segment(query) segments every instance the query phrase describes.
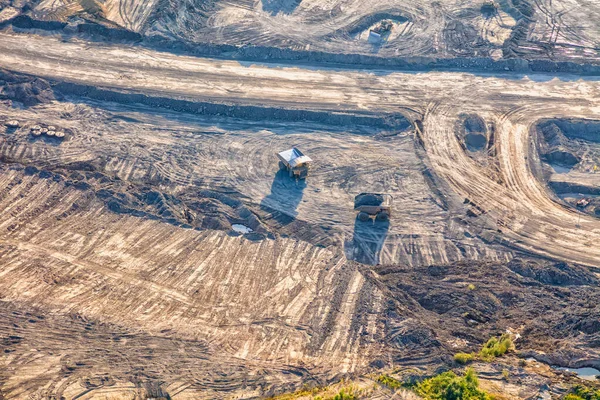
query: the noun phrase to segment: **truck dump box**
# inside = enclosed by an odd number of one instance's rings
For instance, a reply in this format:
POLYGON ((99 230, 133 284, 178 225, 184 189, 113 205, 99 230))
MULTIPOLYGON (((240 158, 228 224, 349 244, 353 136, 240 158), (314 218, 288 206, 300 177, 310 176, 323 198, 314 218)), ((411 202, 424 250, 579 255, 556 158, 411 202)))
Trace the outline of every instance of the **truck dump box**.
POLYGON ((388 194, 366 193, 362 193, 354 197, 354 210, 358 211, 358 218, 362 221, 366 221, 373 217, 377 220, 382 221, 387 221, 391 215, 392 196, 388 194))
POLYGON ((280 166, 286 168, 289 172, 290 177, 304 178, 307 176, 309 167, 312 160, 311 158, 307 156, 298 149, 294 147, 294 148, 278 153, 277 155, 280 161, 280 166))
POLYGON ((361 206, 382 206, 385 200, 385 196, 381 194, 369 193, 361 193, 355 197, 354 204, 354 208, 356 209, 361 206))

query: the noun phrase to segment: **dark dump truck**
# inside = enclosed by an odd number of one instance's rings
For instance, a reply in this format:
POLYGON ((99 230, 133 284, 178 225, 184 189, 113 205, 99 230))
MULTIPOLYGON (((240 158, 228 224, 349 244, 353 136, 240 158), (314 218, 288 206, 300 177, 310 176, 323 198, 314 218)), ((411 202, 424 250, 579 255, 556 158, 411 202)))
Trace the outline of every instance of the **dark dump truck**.
POLYGON ((373 218, 377 221, 388 221, 391 216, 393 197, 388 194, 366 193, 362 193, 354 197, 354 210, 358 212, 358 219, 363 222, 365 222, 373 218))

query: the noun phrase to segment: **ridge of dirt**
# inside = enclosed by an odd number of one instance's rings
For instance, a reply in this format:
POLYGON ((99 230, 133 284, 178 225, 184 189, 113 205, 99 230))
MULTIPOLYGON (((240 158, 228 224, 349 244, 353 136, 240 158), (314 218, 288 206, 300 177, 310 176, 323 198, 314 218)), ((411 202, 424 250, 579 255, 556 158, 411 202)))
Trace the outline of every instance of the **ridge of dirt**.
MULTIPOLYGON (((570 148, 580 159, 577 180, 595 181, 586 160, 593 160, 596 130, 580 121, 600 120, 600 84, 593 78, 450 73, 398 73, 387 71, 301 68, 188 57, 129 45, 92 41, 63 41, 56 36, 0 31, 0 66, 11 70, 0 83, 0 306, 0 389, 4 398, 180 398, 259 398, 302 388, 304 384, 324 385, 390 372, 414 380, 450 369, 459 370, 452 356, 459 351, 477 351, 490 337, 511 331, 517 351, 492 363, 474 363, 484 382, 510 398, 563 395, 577 378, 552 372, 542 361, 570 367, 599 365, 598 283, 600 220, 552 194, 544 155, 558 148, 570 148), (353 207, 356 194, 389 193, 394 204, 388 221, 360 221, 353 207), (297 180, 278 164, 278 152, 297 146, 313 160, 307 180, 297 180), (467 134, 482 136, 475 152, 466 147, 467 134), (559 131, 540 132, 540 124, 550 119, 559 131)), ((456 23, 453 29, 470 39, 473 30, 456 23)), ((130 24, 145 18, 140 9, 130 24)))

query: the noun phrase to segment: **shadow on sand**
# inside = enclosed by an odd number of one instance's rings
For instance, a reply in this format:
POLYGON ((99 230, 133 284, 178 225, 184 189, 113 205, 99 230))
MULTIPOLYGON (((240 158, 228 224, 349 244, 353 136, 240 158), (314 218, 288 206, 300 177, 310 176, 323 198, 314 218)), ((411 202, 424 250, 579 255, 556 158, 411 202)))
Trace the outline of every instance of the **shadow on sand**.
POLYGON ((357 216, 355 220, 353 238, 351 242, 346 243, 346 257, 351 260, 365 264, 372 265, 376 265, 380 263, 380 255, 389 230, 390 225, 390 221, 374 221, 371 219, 365 222, 360 221, 357 216))
POLYGON ((290 14, 298 7, 302 0, 262 0, 262 9, 267 12, 274 16, 280 13, 286 14, 290 14))
POLYGON ((289 177, 288 171, 284 169, 280 169, 275 175, 271 187, 271 193, 261 201, 260 208, 272 214, 273 218, 282 224, 290 223, 297 215, 297 208, 302 200, 304 191, 306 187, 306 180, 302 179, 297 180, 293 178, 289 177))

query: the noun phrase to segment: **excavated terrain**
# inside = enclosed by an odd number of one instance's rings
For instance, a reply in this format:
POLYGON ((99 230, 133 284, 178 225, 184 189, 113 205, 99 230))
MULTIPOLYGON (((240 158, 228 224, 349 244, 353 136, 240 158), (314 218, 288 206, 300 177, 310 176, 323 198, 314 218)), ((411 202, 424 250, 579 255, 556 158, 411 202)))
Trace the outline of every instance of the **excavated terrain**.
POLYGON ((66 33, 78 32, 107 37, 111 39, 144 40, 147 45, 161 45, 168 49, 184 49, 192 51, 208 51, 224 57, 238 56, 243 58, 262 59, 270 58, 322 60, 329 62, 370 64, 373 60, 363 57, 375 55, 388 60, 384 63, 395 64, 397 58, 423 58, 429 60, 470 57, 495 60, 504 59, 538 60, 535 69, 554 70, 553 61, 569 61, 581 64, 598 64, 600 43, 600 3, 586 0, 553 1, 549 0, 515 0, 421 1, 417 3, 408 0, 378 1, 338 0, 334 1, 310 0, 236 0, 230 1, 164 0, 4 0, 0 4, 0 23, 13 21, 16 27, 63 28, 66 33), (392 24, 382 41, 368 41, 369 31, 386 21, 392 24))
POLYGON ((540 140, 540 151, 545 163, 544 175, 550 186, 561 200, 591 215, 600 216, 600 181, 598 177, 600 160, 600 121, 594 120, 578 119, 580 120, 562 119, 558 120, 549 120, 541 122, 537 129, 540 140))
MULTIPOLYGON (((262 398, 308 386, 335 384, 345 378, 373 387, 369 374, 393 371, 412 380, 454 367, 453 353, 478 350, 488 338, 509 331, 516 335, 516 353, 492 363, 475 363, 486 388, 508 398, 560 397, 578 378, 555 372, 549 366, 600 368, 600 264, 599 173, 600 87, 597 76, 466 72, 400 72, 198 58, 145 46, 163 36, 176 43, 246 44, 336 53, 454 57, 526 57, 596 62, 598 42, 595 5, 576 2, 500 2, 494 11, 474 2, 296 3, 81 1, 0 2, 0 136, 0 399, 181 399, 262 398), (389 193, 394 199, 390 221, 359 221, 353 208, 354 196, 362 192, 389 193), (314 160, 307 180, 295 180, 278 167, 277 153, 296 145, 314 160), (396 21, 388 42, 376 49, 362 39, 364 31, 382 19, 396 21), (53 126, 65 136, 34 135, 53 126), (124 32, 140 34, 135 45, 124 32)), ((382 388, 371 391, 371 399, 391 397, 382 388)))

